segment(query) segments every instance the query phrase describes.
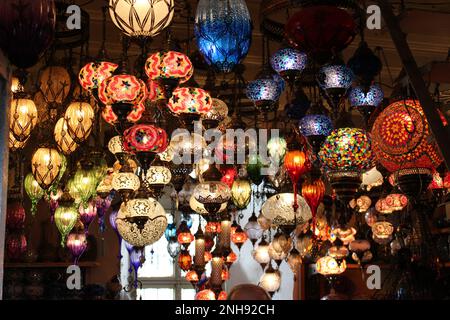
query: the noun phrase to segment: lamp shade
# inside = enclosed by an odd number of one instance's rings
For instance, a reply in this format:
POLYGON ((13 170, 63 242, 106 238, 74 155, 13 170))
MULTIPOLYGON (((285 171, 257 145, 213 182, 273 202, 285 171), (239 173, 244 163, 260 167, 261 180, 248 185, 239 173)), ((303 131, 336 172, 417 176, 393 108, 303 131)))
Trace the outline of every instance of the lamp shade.
POLYGON ((87 169, 79 168, 75 173, 73 177, 73 182, 75 190, 76 189, 79 196, 84 207, 87 209, 88 201, 92 196, 96 194, 96 189, 98 184, 98 180, 96 179, 95 172, 91 169, 87 169))
POLYGON ((152 125, 144 124, 137 124, 130 128, 125 131, 123 137, 123 149, 127 152, 148 152, 159 153, 165 151, 168 145, 168 140, 167 133, 161 128, 152 125))
POLYGON ((266 218, 271 220, 272 224, 280 226, 281 225, 293 225, 296 219, 297 224, 302 224, 306 222, 312 218, 311 210, 304 198, 299 195, 297 197, 298 208, 296 212, 294 210, 294 193, 280 193, 282 194, 277 194, 269 198, 263 205, 261 209, 261 214, 266 218))
MULTIPOLYGON (((192 210, 197 213, 201 215, 208 215, 208 211, 205 208, 204 204, 203 204, 196 200, 194 196, 191 196, 189 201, 189 205, 192 210)), ((227 202, 225 202, 221 204, 221 205, 218 212, 223 212, 227 207, 227 202)))
POLYGON ((87 64, 80 70, 78 78, 80 84, 82 88, 86 90, 91 92, 98 89, 101 83, 106 79, 112 76, 114 71, 117 69, 118 65, 114 63, 103 61, 99 62, 92 62, 87 64))
POLYGON ((359 171, 373 167, 373 156, 371 139, 363 130, 355 128, 341 128, 333 131, 326 139, 318 155, 320 160, 327 170, 352 171, 359 171))
POLYGON ((170 111, 176 115, 193 113, 191 114, 206 114, 211 110, 212 106, 212 99, 208 92, 200 88, 188 87, 181 87, 183 88, 178 88, 173 91, 173 94, 168 103, 168 107, 170 111))
POLYGON ((34 177, 41 187, 46 190, 55 182, 59 175, 60 170, 62 166, 62 157, 57 150, 52 148, 46 147, 41 147, 34 152, 31 162, 32 166, 32 172, 34 177))
POLYGON ((401 169, 414 168, 422 168, 433 169, 440 165, 442 160, 435 142, 432 136, 427 119, 424 115, 423 110, 419 102, 415 100, 402 100, 393 103, 384 109, 377 117, 372 128, 372 136, 374 153, 377 159, 388 171, 393 172, 401 169))
POLYGON ((244 0, 228 0, 224 1, 206 0, 200 0, 197 6, 197 10, 195 20, 195 34, 198 47, 203 56, 208 64, 214 66, 219 72, 229 72, 247 55, 251 42, 252 25, 249 11, 244 0))
POLYGON ((94 123, 95 115, 94 110, 90 104, 85 102, 72 102, 66 110, 64 118, 65 118, 69 134, 75 142, 80 143, 86 140, 89 136, 92 130, 94 123))
POLYGON ((202 119, 204 122, 207 121, 215 121, 218 123, 217 124, 222 121, 227 117, 229 109, 228 108, 227 104, 223 101, 219 99, 215 98, 212 98, 212 106, 210 110, 206 113, 202 114, 202 119))
POLYGON ((163 30, 170 25, 173 18, 175 6, 174 5, 174 0, 161 0, 157 1, 153 0, 109 0, 109 10, 110 16, 114 24, 126 35, 132 37, 153 37, 157 35, 163 30))
POLYGON ((289 175, 293 183, 296 184, 301 176, 310 169, 310 164, 309 159, 306 153, 302 151, 297 150, 293 150, 287 152, 284 159, 284 164, 285 168, 289 175))
POLYGON ((67 236, 75 225, 78 220, 79 216, 77 209, 73 206, 73 202, 71 203, 61 203, 58 207, 55 212, 54 219, 56 225, 61 235, 61 246, 64 247, 67 236))
POLYGON ((40 72, 38 82, 39 88, 46 102, 50 108, 54 108, 61 105, 65 100, 69 94, 71 86, 71 80, 69 72, 64 67, 55 65, 51 65, 46 67, 40 72))
POLYGON ((263 78, 252 81, 247 85, 246 92, 247 97, 254 102, 255 106, 263 111, 272 110, 275 106, 275 102, 277 102, 281 94, 281 91, 278 83, 273 79, 267 78, 263 78))
POLYGON ((123 202, 117 216, 116 221, 117 228, 119 233, 124 240, 130 244, 137 247, 143 247, 152 244, 160 239, 163 235, 167 227, 167 220, 164 209, 155 199, 149 199, 151 205, 145 205, 141 206, 136 203, 131 207, 131 213, 128 209, 128 205, 123 202), (139 219, 139 215, 145 214, 144 219, 139 219))
POLYGON ((231 187, 231 197, 233 202, 237 208, 241 210, 247 207, 251 199, 252 191, 251 184, 249 180, 242 179, 238 179, 233 181, 233 183, 231 187))
POLYGON ((23 0, 19 1, 13 0, 6 0, 0 2, 0 47, 8 57, 10 62, 20 68, 25 69, 35 65, 50 45, 53 39, 55 30, 56 15, 55 4, 53 0, 23 0))
POLYGON ((99 98, 102 103, 106 105, 110 105, 118 103, 124 103, 134 105, 138 105, 146 99, 147 95, 147 88, 144 82, 133 75, 120 74, 118 75, 114 75, 102 81, 99 87, 99 98))
POLYGON ((24 98, 18 99, 12 99, 10 107, 10 132, 14 135, 15 139, 21 142, 27 140, 31 134, 32 131, 37 124, 38 120, 38 114, 36 106, 33 100, 24 98))
POLYGON ((167 168, 163 166, 151 166, 147 172, 147 174, 146 179, 150 186, 155 185, 165 185, 170 183, 172 176, 170 169, 167 168))
POLYGON ((330 256, 326 256, 321 258, 316 262, 316 271, 320 274, 325 276, 329 276, 341 274, 341 273, 345 272, 346 268, 346 263, 344 259, 340 262, 339 262, 334 258, 330 256))
POLYGON ((383 102, 384 94, 381 88, 378 84, 373 84, 366 90, 361 86, 355 87, 350 90, 348 98, 351 106, 356 108, 373 107, 377 107, 383 102))
POLYGON ((157 81, 164 79, 172 79, 182 83, 187 82, 191 77, 194 71, 193 65, 188 56, 182 53, 174 51, 162 51, 150 55, 147 60, 145 66, 145 71, 150 80, 157 81))
POLYGON ((36 212, 37 206, 38 201, 43 197, 44 193, 44 191, 39 184, 35 179, 32 173, 30 173, 25 177, 24 184, 24 188, 27 194, 31 201, 32 206, 31 208, 31 212, 33 216, 36 212))
POLYGON ((328 116, 324 115, 316 114, 311 115, 307 115, 299 121, 299 129, 301 134, 306 137, 315 136, 328 136, 333 129, 333 125, 331 120, 328 116))
POLYGON ((281 285, 281 275, 279 271, 273 269, 270 264, 268 268, 262 276, 259 283, 259 286, 266 290, 269 294, 273 295, 276 291, 278 291, 281 285))
POLYGON ((350 68, 345 65, 341 64, 331 64, 321 67, 317 76, 317 80, 321 88, 326 91, 341 90, 345 91, 350 88, 354 77, 352 72, 350 68))
POLYGON ((68 132, 68 129, 66 120, 62 117, 57 122, 54 129, 54 135, 55 141, 63 154, 67 155, 73 152, 78 148, 78 144, 74 141, 68 132))
POLYGON ((302 52, 292 48, 285 48, 277 51, 272 55, 270 59, 270 63, 273 69, 285 79, 295 78, 299 76, 302 71, 306 68, 307 62, 307 55, 302 52))
POLYGON ((26 139, 23 141, 22 142, 17 140, 11 131, 9 133, 8 146, 11 152, 13 152, 24 148, 28 140, 29 139, 26 139))
POLYGON ((290 44, 305 50, 313 55, 315 59, 322 62, 328 59, 333 53, 341 51, 350 44, 357 33, 357 26, 351 15, 345 10, 333 5, 312 5, 303 8, 290 17, 285 26, 285 31, 286 37, 290 44))
POLYGON ((271 159, 271 163, 278 165, 282 162, 283 162, 287 149, 287 143, 285 139, 281 137, 273 137, 268 141, 267 146, 268 154, 271 159))

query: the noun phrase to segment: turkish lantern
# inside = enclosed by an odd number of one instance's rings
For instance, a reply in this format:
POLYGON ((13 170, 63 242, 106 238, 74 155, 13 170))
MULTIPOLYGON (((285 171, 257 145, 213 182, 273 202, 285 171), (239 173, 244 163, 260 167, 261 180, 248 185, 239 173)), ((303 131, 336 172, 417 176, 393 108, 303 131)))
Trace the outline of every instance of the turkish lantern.
POLYGON ((347 11, 336 6, 326 5, 314 5, 305 7, 290 17, 285 26, 285 31, 286 37, 291 44, 308 52, 318 61, 322 63, 328 59, 334 54, 346 48, 353 40, 357 32, 357 27, 355 21, 347 11))
POLYGON ((303 183, 302 188, 302 195, 310 207, 313 219, 312 221, 313 229, 313 234, 315 234, 315 219, 318 207, 322 200, 325 193, 325 184, 320 178, 310 183, 308 182, 303 183))
POLYGON ((60 170, 62 166, 62 158, 58 151, 55 149, 47 147, 41 147, 35 151, 32 157, 32 172, 34 177, 42 189, 46 190, 55 182, 59 175, 60 170))
POLYGON ((56 16, 55 5, 53 0, 4 0, 0 2, 0 47, 8 57, 10 62, 19 68, 26 69, 36 64, 42 55, 52 42, 54 36, 56 16))
POLYGON ((293 150, 286 153, 284 160, 284 165, 290 177, 293 184, 296 185, 301 175, 302 175, 309 170, 309 160, 306 153, 302 151, 297 150, 293 150))

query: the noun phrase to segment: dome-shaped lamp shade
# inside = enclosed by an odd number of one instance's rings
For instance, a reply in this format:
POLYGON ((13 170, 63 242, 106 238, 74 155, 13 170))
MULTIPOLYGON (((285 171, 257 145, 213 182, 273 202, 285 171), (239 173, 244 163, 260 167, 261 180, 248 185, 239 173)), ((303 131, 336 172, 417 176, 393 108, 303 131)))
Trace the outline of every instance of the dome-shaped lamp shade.
POLYGON ((361 171, 372 167, 374 158, 373 156, 371 139, 363 130, 355 128, 341 128, 333 131, 326 139, 318 155, 320 160, 327 170, 336 171, 334 170, 345 171, 361 171))
POLYGON ((89 136, 91 132, 94 125, 94 121, 95 117, 94 110, 90 104, 85 102, 72 102, 66 110, 64 118, 65 118, 69 134, 76 143, 81 143, 86 140, 89 136))
POLYGON ((129 104, 136 105, 142 102, 146 99, 147 95, 147 88, 144 82, 132 75, 120 74, 122 75, 114 75, 106 79, 100 84, 99 91, 99 98, 102 103, 106 105, 111 105, 117 103, 124 103, 129 104))
POLYGON ((331 120, 328 116, 324 115, 314 114, 316 115, 307 115, 299 121, 299 129, 301 134, 306 137, 315 136, 328 136, 333 129, 333 125, 331 120))
POLYGON ((217 125, 227 117, 229 109, 228 108, 227 104, 223 101, 219 99, 215 98, 212 98, 212 105, 211 110, 204 114, 202 114, 202 120, 204 125, 209 127, 209 128, 213 127, 217 127, 217 125))
POLYGON ((191 114, 196 114, 200 115, 208 113, 212 107, 212 99, 208 92, 200 88, 186 87, 178 88, 173 91, 173 94, 169 101, 168 106, 169 110, 176 115, 191 114))
POLYGON ((250 46, 252 29, 250 13, 244 0, 228 0, 224 1, 206 0, 200 0, 197 7, 195 22, 195 34, 198 47, 203 56, 208 64, 213 66, 220 72, 230 72, 247 54, 250 46))
POLYGON ((435 142, 432 136, 427 119, 424 115, 422 108, 419 102, 415 100, 402 100, 393 103, 387 107, 377 116, 372 129, 373 148, 378 161, 390 172, 394 172, 401 169, 414 168, 419 168, 434 169, 440 165, 442 160, 435 142))
POLYGON ((313 5, 303 8, 290 17, 285 26, 285 31, 286 37, 290 44, 308 52, 312 54, 314 59, 322 63, 331 57, 333 53, 341 51, 350 44, 357 33, 357 26, 352 16, 345 10, 333 5, 313 5))
POLYGON ((55 212, 54 219, 56 225, 61 235, 61 246, 65 245, 66 238, 67 236, 75 225, 78 220, 79 216, 77 209, 73 205, 73 203, 69 204, 60 204, 58 208, 57 208, 55 212))
POLYGON ((54 137, 57 144, 59 148, 65 155, 69 155, 77 149, 78 145, 72 138, 69 133, 66 121, 64 118, 60 118, 57 122, 54 129, 54 137))
POLYGON ((351 70, 347 66, 338 64, 337 65, 331 64, 322 67, 319 71, 317 78, 319 84, 322 89, 330 91, 335 90, 344 90, 344 92, 351 86, 353 79, 353 74, 351 70))
POLYGON ((149 79, 158 82, 164 92, 166 99, 170 98, 174 89, 181 83, 187 82, 193 74, 194 70, 193 65, 189 57, 182 53, 174 51, 160 51, 149 56, 145 64, 145 72, 149 79))
POLYGON ((273 196, 266 201, 263 205, 261 211, 262 215, 266 218, 271 220, 273 225, 281 226, 286 225, 294 225, 295 219, 297 222, 297 224, 302 224, 306 222, 313 217, 310 208, 304 198, 298 195, 297 200, 298 208, 296 212, 294 210, 294 193, 281 193, 273 196))
POLYGON ((337 260, 330 256, 326 256, 321 258, 316 262, 316 271, 320 274, 325 276, 329 276, 341 274, 341 273, 345 272, 346 268, 346 264, 345 260, 343 260, 339 262, 337 260))
POLYGON ((348 97, 351 106, 355 108, 367 119, 376 107, 377 107, 383 102, 384 94, 380 86, 376 84, 372 84, 366 91, 363 86, 359 86, 355 87, 350 90, 348 97))
POLYGON ((32 172, 34 177, 41 187, 46 190, 55 182, 59 175, 59 172, 62 166, 62 157, 56 149, 44 147, 41 147, 34 152, 31 162, 32 166, 32 172))
POLYGON ((163 30, 170 25, 173 18, 175 8, 174 5, 174 0, 161 0, 157 1, 153 0, 109 0, 109 13, 114 24, 125 34, 132 37, 153 37, 157 35, 163 30))
POLYGON ((142 124, 138 124, 128 129, 124 132, 123 141, 123 146, 125 151, 130 152, 148 152, 159 153, 165 151, 168 145, 168 140, 167 133, 161 128, 151 125, 142 124))
POLYGON ((11 101, 10 114, 10 130, 14 136, 16 140, 22 142, 28 139, 32 131, 37 124, 38 120, 38 112, 35 103, 30 99, 24 99, 14 99, 11 101))
POLYGON ((146 62, 145 69, 147 76, 152 80, 156 81, 162 78, 165 79, 177 79, 181 83, 187 82, 193 74, 194 69, 189 57, 182 53, 174 51, 162 51, 153 54, 149 56, 146 62))
POLYGON ((145 219, 140 219, 139 216, 133 216, 133 213, 128 210, 128 205, 122 204, 116 219, 116 223, 118 231, 122 238, 131 245, 138 247, 143 247, 147 245, 150 245, 157 241, 163 236, 167 226, 167 220, 164 209, 160 204, 153 199, 151 199, 152 206, 145 206, 144 212, 148 215, 143 218, 145 219))
POLYGON ((0 2, 0 46, 8 57, 10 62, 19 68, 26 69, 36 64, 45 51, 50 45, 53 39, 55 30, 56 15, 55 4, 53 0, 5 0, 0 2))
POLYGON ((276 103, 280 97, 281 93, 279 85, 275 80, 271 79, 258 79, 251 82, 247 85, 246 93, 248 98, 253 101, 256 107, 262 111, 269 111, 274 109, 277 107, 276 103))
POLYGON ((272 55, 270 59, 270 63, 273 69, 279 74, 286 80, 291 81, 296 79, 306 67, 307 63, 307 55, 304 53, 292 48, 285 48, 279 50, 272 55))
POLYGON ((117 69, 118 65, 114 63, 102 61, 103 62, 92 62, 87 64, 80 70, 78 78, 80 84, 82 88, 88 91, 92 92, 97 90, 102 82, 106 79, 112 76, 114 71, 117 69))
POLYGON ((231 187, 231 192, 232 200, 236 207, 240 210, 246 208, 249 203, 251 199, 252 191, 251 184, 249 180, 242 179, 238 179, 233 182, 233 183, 231 187))

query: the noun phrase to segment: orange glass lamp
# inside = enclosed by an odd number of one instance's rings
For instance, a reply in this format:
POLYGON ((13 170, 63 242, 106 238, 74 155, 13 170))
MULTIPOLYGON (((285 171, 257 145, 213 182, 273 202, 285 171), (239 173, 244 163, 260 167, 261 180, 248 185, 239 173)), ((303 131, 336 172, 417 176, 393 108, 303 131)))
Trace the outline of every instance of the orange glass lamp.
POLYGON ((182 221, 177 232, 177 239, 180 244, 187 250, 190 244, 194 241, 195 237, 194 236, 187 225, 186 221, 182 221))
POLYGON ((231 236, 231 240, 238 248, 240 250, 242 246, 248 239, 248 237, 246 233, 241 227, 239 224, 236 229, 232 234, 231 236))
MULTIPOLYGON (((325 193, 325 184, 320 178, 312 182, 307 182, 303 183, 302 188, 302 195, 310 207, 312 215, 312 224, 313 230, 316 230, 316 217, 317 209, 319 205, 322 201, 325 193)), ((313 235, 316 236, 314 231, 313 235)))

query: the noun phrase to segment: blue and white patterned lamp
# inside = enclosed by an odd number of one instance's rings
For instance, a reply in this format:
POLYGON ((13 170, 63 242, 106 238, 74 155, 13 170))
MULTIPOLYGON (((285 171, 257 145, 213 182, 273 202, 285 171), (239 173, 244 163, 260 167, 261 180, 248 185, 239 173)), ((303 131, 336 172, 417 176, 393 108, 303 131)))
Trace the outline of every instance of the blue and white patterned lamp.
POLYGON ((257 109, 264 111, 272 111, 276 109, 278 100, 281 94, 281 90, 279 82, 278 82, 272 78, 262 78, 250 82, 247 86, 246 93, 248 98, 253 101, 257 109))
POLYGON ((281 49, 274 53, 270 59, 270 63, 273 69, 279 74, 287 81, 291 82, 298 78, 302 71, 306 68, 307 62, 307 56, 306 54, 295 49, 289 48, 281 49))
POLYGON ((378 84, 372 84, 368 89, 368 91, 364 90, 364 87, 360 86, 355 87, 350 90, 348 98, 351 106, 357 109, 364 117, 367 122, 370 115, 374 110, 377 107, 382 103, 384 96, 383 90, 381 88, 378 84))
POLYGON ((200 51, 209 65, 213 65, 219 72, 230 72, 247 55, 251 41, 252 26, 249 12, 245 0, 200 0, 197 7, 195 22, 195 34, 198 46, 200 51))
POLYGON ((330 64, 322 67, 319 71, 317 77, 317 81, 322 90, 324 90, 331 103, 335 109, 338 109, 341 101, 350 87, 354 78, 353 72, 346 65, 342 64, 330 64))
POLYGON ((322 144, 327 136, 332 132, 333 128, 333 124, 331 120, 328 116, 320 114, 313 114, 304 116, 299 122, 299 131, 307 140, 316 154, 318 153, 322 144))

